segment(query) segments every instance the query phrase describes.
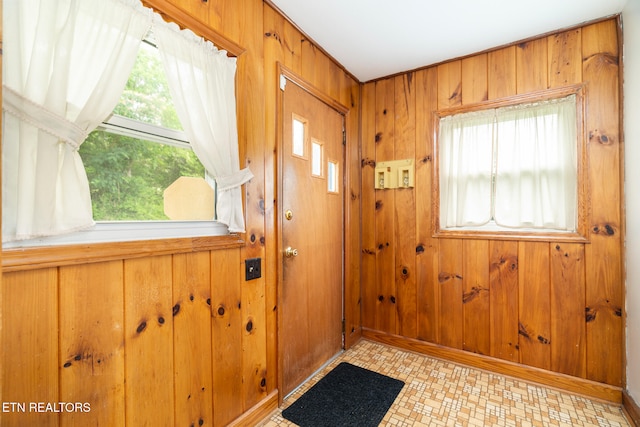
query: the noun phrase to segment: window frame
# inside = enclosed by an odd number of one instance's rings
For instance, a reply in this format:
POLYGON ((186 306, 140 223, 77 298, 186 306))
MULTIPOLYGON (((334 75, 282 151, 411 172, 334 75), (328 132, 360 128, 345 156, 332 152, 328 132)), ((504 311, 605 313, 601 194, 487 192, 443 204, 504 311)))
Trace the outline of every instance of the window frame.
POLYGON ((506 240, 554 241, 563 242, 588 242, 590 238, 589 234, 588 219, 589 215, 587 166, 588 162, 586 145, 588 141, 585 128, 585 84, 579 84, 555 89, 551 89, 528 94, 514 96, 433 111, 433 160, 434 166, 432 170, 432 236, 438 238, 464 238, 506 240), (462 227, 455 229, 440 227, 439 134, 439 127, 440 119, 447 116, 458 114, 543 101, 566 97, 572 95, 576 96, 577 156, 577 215, 575 231, 559 231, 528 229, 499 230, 466 228, 462 227))

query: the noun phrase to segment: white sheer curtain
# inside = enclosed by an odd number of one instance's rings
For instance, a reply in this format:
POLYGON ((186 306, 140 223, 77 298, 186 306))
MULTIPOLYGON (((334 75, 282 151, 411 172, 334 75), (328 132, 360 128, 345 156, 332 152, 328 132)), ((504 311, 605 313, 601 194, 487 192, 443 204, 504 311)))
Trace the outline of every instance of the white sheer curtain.
POLYGON ((150 9, 143 9, 138 0, 5 0, 3 6, 4 21, 3 100, 3 242, 57 234, 93 226, 89 187, 78 149, 86 137, 114 108, 125 85, 142 38, 150 26, 152 15, 150 9))
POLYGON ((440 226, 445 227, 480 226, 491 221, 492 183, 492 163, 494 110, 466 113, 443 117, 440 121, 439 128, 440 226))
POLYGON ((512 228, 536 228, 572 231, 577 227, 577 148, 576 97, 573 95, 565 98, 443 117, 440 121, 439 141, 440 226, 444 228, 493 226, 512 228))
POLYGON ((226 52, 218 50, 213 44, 194 35, 191 31, 185 30, 180 31, 174 24, 167 24, 157 15, 153 29, 157 42, 178 116, 196 155, 204 166, 208 174, 214 177, 217 185, 217 198, 216 207, 217 219, 228 226, 230 232, 244 232, 245 228, 242 201, 241 185, 249 181, 253 176, 248 168, 240 170, 239 165, 238 140, 236 117, 235 82, 236 59, 227 57, 226 52))
POLYGON ((577 218, 577 153, 576 104, 575 95, 570 97, 533 104, 497 109, 497 159, 495 220, 498 225, 508 227, 522 227, 567 230, 575 230, 577 218))

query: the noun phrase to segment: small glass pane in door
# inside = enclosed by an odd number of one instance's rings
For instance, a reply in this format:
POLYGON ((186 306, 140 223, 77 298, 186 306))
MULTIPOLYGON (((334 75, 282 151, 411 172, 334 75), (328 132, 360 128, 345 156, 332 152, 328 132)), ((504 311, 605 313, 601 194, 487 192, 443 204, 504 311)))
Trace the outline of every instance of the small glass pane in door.
POLYGON ((336 162, 328 161, 327 177, 328 185, 328 191, 331 193, 339 193, 338 186, 338 163, 336 162))
POLYGON ((292 154, 297 156, 304 157, 304 146, 306 129, 305 122, 302 121, 296 118, 293 119, 292 142, 292 154))
POLYGON ((311 160, 312 170, 311 172, 313 176, 318 177, 322 177, 323 175, 322 171, 323 159, 322 160, 323 154, 323 146, 316 141, 312 141, 311 160))

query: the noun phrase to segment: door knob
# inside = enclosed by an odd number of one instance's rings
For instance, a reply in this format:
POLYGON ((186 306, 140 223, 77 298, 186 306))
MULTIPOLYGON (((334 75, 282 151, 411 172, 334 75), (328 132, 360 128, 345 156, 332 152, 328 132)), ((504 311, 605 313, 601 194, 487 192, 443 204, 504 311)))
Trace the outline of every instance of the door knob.
POLYGON ((295 257, 299 254, 298 253, 297 249, 289 247, 287 247, 284 253, 287 258, 295 257))

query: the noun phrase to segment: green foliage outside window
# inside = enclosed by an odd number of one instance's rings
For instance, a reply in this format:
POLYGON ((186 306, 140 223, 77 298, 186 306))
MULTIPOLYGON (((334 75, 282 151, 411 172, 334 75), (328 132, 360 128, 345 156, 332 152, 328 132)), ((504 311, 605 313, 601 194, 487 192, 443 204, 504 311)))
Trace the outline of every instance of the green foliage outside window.
MULTIPOLYGON (((204 169, 192 150, 120 135, 100 130, 93 132, 81 146, 79 151, 85 166, 90 185, 94 219, 98 221, 139 220, 166 220, 163 205, 163 190, 181 176, 204 177, 204 169)), ((174 108, 160 60, 153 48, 140 49, 138 58, 120 101, 113 113, 156 125, 178 130, 182 129, 174 108)))

